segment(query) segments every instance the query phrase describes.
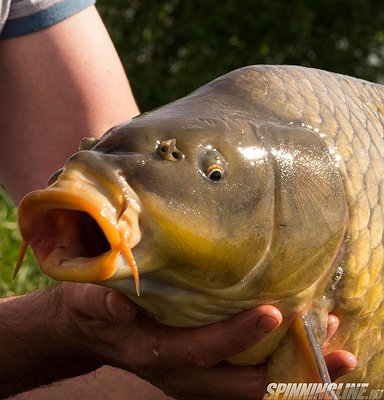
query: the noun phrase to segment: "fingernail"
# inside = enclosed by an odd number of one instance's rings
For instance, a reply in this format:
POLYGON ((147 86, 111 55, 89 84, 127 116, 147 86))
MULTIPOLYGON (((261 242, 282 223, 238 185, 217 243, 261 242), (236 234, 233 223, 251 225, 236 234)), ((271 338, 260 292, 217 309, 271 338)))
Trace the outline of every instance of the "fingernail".
POLYGON ((334 326, 339 324, 339 319, 332 315, 331 314, 328 318, 328 326, 334 326))
POLYGON ((257 329, 261 331, 263 333, 267 333, 271 331, 277 327, 279 323, 276 319, 270 316, 264 315, 258 320, 256 325, 257 329))
POLYGON ((119 321, 124 322, 132 322, 136 315, 136 309, 132 306, 130 301, 122 295, 120 295, 115 292, 111 291, 105 297, 105 306, 108 311, 112 317, 119 321))
POLYGON ((112 292, 110 292, 105 295, 104 300, 105 307, 106 309, 112 317, 118 320, 120 319, 119 316, 114 308, 112 292))

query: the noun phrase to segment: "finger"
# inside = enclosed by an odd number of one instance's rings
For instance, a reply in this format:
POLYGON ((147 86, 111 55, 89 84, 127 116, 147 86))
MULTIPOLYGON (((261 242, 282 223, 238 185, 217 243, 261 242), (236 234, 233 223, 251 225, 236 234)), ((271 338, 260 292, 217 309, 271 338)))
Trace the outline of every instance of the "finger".
POLYGON ((342 350, 337 350, 325 356, 325 360, 329 371, 330 376, 332 381, 336 380, 337 378, 350 372, 354 370, 357 365, 357 361, 355 357, 352 353, 342 350))
POLYGON ((166 331, 162 338, 158 342, 158 347, 155 352, 161 360, 165 361, 170 365, 182 364, 183 365, 196 365, 202 367, 210 367, 227 358, 243 351, 251 347, 267 334, 278 326, 282 321, 282 316, 279 310, 272 306, 260 306, 258 308, 246 311, 235 316, 225 321, 195 329, 184 329, 172 331, 166 331))
POLYGON ((67 305, 71 308, 72 312, 84 318, 101 321, 118 322, 131 322, 135 319, 137 311, 136 306, 130 301, 128 297, 123 294, 101 286, 89 284, 80 284, 65 282, 61 284, 62 289, 65 293, 64 298, 67 305))
POLYGON ((265 366, 251 367, 246 367, 234 366, 226 363, 222 363, 215 367, 208 369, 194 368, 174 369, 166 371, 161 375, 151 377, 152 383, 161 388, 165 393, 174 397, 179 400, 234 400, 250 400, 261 399, 265 392, 265 366))
POLYGON ((339 320, 335 315, 331 314, 328 315, 327 328, 327 333, 326 337, 322 346, 322 350, 325 351, 330 341, 336 332, 339 326, 339 320))
POLYGON ((137 308, 131 300, 127 296, 122 293, 115 290, 112 290, 105 296, 104 301, 107 310, 116 320, 127 323, 132 323, 136 317, 137 313, 137 308))

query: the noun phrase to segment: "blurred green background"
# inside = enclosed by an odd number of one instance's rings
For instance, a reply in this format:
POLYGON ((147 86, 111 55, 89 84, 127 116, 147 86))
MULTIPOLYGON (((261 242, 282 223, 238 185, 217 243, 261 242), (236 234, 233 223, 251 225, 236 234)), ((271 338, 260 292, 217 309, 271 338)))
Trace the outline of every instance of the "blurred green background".
POLYGON ((146 111, 180 97, 216 77, 238 67, 253 64, 295 64, 319 68, 376 81, 384 78, 384 3, 376 0, 175 0, 160 1, 137 0, 97 0, 98 7, 102 14, 125 66, 141 110, 146 111))
MULTIPOLYGON (((384 82, 384 3, 375 0, 180 0, 98 0, 97 5, 120 55, 129 78, 140 109, 146 111, 176 99, 218 76, 236 68, 252 64, 294 64, 324 69, 378 82, 384 82)), ((7 295, 35 290, 49 284, 49 280, 41 275, 29 253, 16 281, 12 280, 13 269, 17 256, 19 240, 16 223, 16 210, 5 193, 0 187, 0 295, 7 295)))

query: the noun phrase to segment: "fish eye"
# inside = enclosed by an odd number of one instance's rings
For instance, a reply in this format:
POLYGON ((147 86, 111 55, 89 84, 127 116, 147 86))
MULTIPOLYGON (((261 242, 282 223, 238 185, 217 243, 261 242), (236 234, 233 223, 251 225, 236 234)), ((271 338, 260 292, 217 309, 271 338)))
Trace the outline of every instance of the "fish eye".
POLYGON ((217 164, 214 164, 210 166, 209 165, 207 173, 208 171, 207 177, 213 181, 219 181, 222 179, 223 175, 223 171, 221 166, 217 164))
POLYGON ((225 177, 227 169, 227 164, 224 158, 221 153, 216 150, 208 150, 203 156, 201 162, 201 173, 209 179, 214 182, 221 181, 225 177))

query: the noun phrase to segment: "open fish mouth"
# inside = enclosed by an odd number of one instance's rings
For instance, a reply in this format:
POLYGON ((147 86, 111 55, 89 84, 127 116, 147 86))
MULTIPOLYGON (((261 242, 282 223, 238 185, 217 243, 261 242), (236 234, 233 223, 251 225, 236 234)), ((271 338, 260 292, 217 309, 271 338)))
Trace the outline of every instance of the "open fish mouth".
POLYGON ((56 182, 48 188, 30 193, 21 202, 19 208, 19 226, 24 241, 17 267, 19 268, 26 246, 30 245, 43 272, 53 279, 80 282, 97 282, 134 277, 136 290, 139 294, 139 279, 137 267, 131 249, 140 242, 141 236, 138 220, 141 209, 137 195, 124 179, 115 171, 109 171, 111 176, 99 175, 73 160, 59 176, 56 182))

